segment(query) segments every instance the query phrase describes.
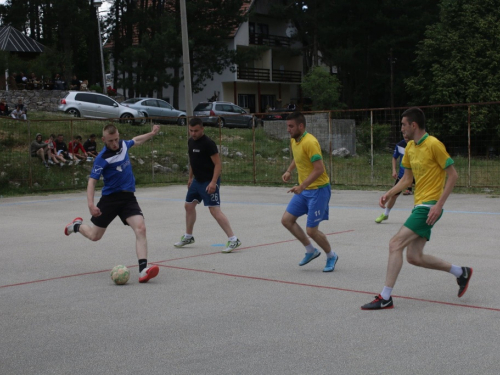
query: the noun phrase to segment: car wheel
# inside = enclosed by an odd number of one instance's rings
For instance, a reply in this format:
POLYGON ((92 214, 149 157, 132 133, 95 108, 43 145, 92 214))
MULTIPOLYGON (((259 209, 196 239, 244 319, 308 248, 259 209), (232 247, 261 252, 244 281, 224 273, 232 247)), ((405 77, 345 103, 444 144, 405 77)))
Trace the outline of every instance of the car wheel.
POLYGON ((78 110, 74 108, 69 108, 71 109, 68 109, 65 113, 69 114, 75 117, 79 117, 81 116, 79 111, 78 110))
POLYGON ((177 125, 182 126, 186 126, 187 121, 186 117, 179 117, 177 121, 177 125))
MULTIPOLYGON (((250 119, 247 125, 248 128, 251 129, 253 128, 253 119, 250 119)), ((256 128, 258 124, 256 120, 256 128)))
POLYGON ((225 127, 225 120, 223 118, 219 118, 218 123, 219 127, 221 128, 225 127))
POLYGON ((121 123, 126 123, 130 124, 133 123, 133 118, 134 118, 132 114, 128 113, 123 113, 125 114, 122 114, 120 118, 121 118, 121 123))
POLYGON ((142 112, 139 112, 145 117, 141 120, 140 124, 142 125, 145 125, 147 122, 148 114, 145 112, 140 111, 142 112))

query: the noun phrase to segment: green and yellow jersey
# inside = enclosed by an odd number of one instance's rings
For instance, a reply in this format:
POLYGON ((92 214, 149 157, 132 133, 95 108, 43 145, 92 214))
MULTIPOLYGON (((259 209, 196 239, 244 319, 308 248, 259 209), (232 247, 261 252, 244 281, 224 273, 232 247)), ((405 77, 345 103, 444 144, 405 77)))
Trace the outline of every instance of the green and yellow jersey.
POLYGON ((404 168, 412 170, 415 181, 414 205, 428 204, 433 205, 438 201, 442 194, 446 180, 446 173, 445 169, 454 163, 443 144, 437 138, 430 136, 426 133, 416 144, 413 140, 408 142, 403 159, 401 164, 404 168))
MULTIPOLYGON (((317 139, 306 131, 297 141, 293 138, 291 138, 291 146, 296 168, 297 167, 299 183, 300 184, 308 177, 313 170, 313 162, 320 160, 322 162, 322 157, 321 148, 317 139)), ((326 172, 326 167, 325 171, 312 183, 305 190, 311 190, 321 188, 329 185, 329 178, 326 172)))

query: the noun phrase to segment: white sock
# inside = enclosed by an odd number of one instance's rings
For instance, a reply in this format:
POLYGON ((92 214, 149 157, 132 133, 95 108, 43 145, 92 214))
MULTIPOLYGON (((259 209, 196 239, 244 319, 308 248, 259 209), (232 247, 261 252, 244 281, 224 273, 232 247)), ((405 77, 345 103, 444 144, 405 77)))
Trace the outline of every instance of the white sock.
POLYGON ((388 300, 391 296, 391 295, 393 288, 391 288, 384 286, 383 291, 382 289, 381 295, 384 300, 388 300))
POLYGON ((192 234, 186 234, 183 236, 187 239, 189 239, 193 237, 192 234))
POLYGON ((463 275, 462 274, 463 272, 462 267, 454 265, 452 265, 450 270, 449 272, 455 276, 457 278, 458 278, 463 275))
POLYGON ((228 237, 228 240, 231 241, 236 241, 237 240, 237 236, 231 236, 233 237, 228 237))
POLYGON ((334 251, 330 251, 329 253, 326 253, 327 258, 329 259, 333 258, 336 254, 334 251))
POLYGON ((305 246, 306 252, 309 253, 314 253, 315 249, 313 245, 312 244, 308 244, 310 245, 305 246))
POLYGON ((385 214, 385 216, 389 216, 389 214, 391 210, 390 208, 385 208, 384 216, 385 214))

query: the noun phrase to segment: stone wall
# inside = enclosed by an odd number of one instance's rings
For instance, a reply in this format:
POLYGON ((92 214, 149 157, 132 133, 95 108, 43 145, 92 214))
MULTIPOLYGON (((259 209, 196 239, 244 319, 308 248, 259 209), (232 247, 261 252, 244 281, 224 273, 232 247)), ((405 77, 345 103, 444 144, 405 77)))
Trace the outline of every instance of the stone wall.
MULTIPOLYGON (((63 90, 8 90, 10 91, 0 90, 0 98, 5 98, 10 110, 14 110, 20 97, 28 111, 35 111, 56 112, 61 99, 67 95, 69 91, 63 90)), ((119 102, 123 101, 123 97, 112 97, 119 102)))
MULTIPOLYGON (((343 148, 347 149, 351 155, 356 155, 356 131, 355 120, 347 119, 332 119, 332 131, 331 138, 333 151, 343 148)), ((330 149, 330 140, 328 118, 329 113, 318 113, 320 114, 305 115, 306 121, 306 130, 315 136, 318 140, 322 149, 328 152, 330 149)), ((266 133, 275 138, 282 139, 291 138, 287 131, 286 121, 280 120, 278 121, 264 121, 264 129, 266 133)))

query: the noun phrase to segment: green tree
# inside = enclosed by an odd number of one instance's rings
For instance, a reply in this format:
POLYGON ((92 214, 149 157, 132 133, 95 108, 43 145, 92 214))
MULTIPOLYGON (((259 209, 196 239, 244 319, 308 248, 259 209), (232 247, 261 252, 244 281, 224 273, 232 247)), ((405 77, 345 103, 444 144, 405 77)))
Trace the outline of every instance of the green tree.
POLYGON ((341 105, 339 101, 340 97, 340 92, 341 86, 336 76, 331 74, 322 67, 314 67, 305 75, 301 86, 303 92, 306 97, 310 97, 313 102, 312 110, 327 110, 338 109, 341 105))
MULTIPOLYGON (((500 100, 500 71, 499 67, 500 55, 500 9, 496 0, 474 0, 466 1, 442 0, 440 4, 439 22, 429 27, 422 42, 418 45, 416 62, 416 73, 405 81, 408 91, 413 97, 413 103, 421 105, 467 103, 496 101, 500 100)), ((474 105, 471 109, 471 129, 473 152, 484 154, 489 146, 487 142, 478 141, 486 139, 491 143, 498 141, 500 132, 500 114, 497 106, 479 107, 474 105)), ((467 109, 450 111, 429 121, 434 134, 467 134, 467 109)), ((464 142, 462 148, 468 147, 464 142)))

